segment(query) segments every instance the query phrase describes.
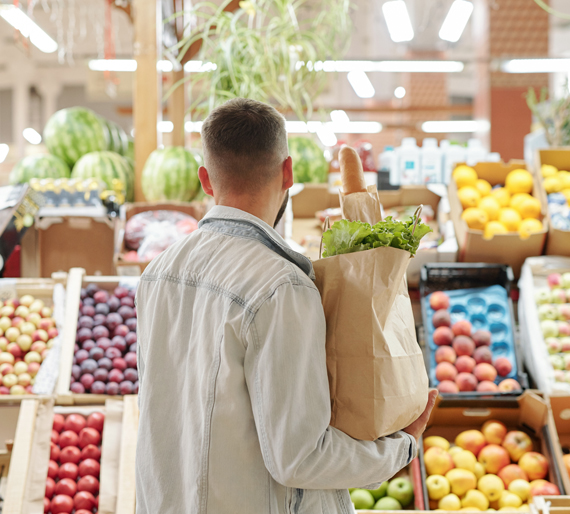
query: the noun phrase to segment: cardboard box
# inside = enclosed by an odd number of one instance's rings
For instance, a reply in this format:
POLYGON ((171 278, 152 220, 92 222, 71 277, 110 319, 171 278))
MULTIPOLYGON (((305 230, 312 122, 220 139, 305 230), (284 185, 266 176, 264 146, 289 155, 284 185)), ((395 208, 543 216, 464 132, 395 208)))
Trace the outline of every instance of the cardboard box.
POLYGON ((93 394, 89 393, 79 394, 72 393, 70 389, 72 369, 77 328, 81 289, 94 282, 101 288, 111 292, 120 285, 130 288, 135 287, 138 282, 138 277, 98 276, 86 276, 85 270, 78 268, 72 268, 68 274, 67 287, 67 296, 64 326, 59 367, 59 375, 56 390, 56 403, 60 405, 68 405, 103 404, 108 398, 122 398, 118 396, 111 396, 104 394, 93 394))
POLYGON ((113 255, 114 251, 114 231, 115 219, 104 215, 94 217, 66 215, 58 216, 37 216, 35 226, 28 231, 22 241, 21 271, 23 276, 30 277, 49 277, 53 273, 59 271, 66 271, 73 267, 82 267, 90 274, 114 275, 113 255))
MULTIPOLYGON (((536 175, 541 177, 541 164, 549 164, 554 166, 560 170, 566 170, 570 171, 570 148, 558 148, 538 150, 536 154, 536 175)), ((550 223, 545 253, 548 255, 555 255, 570 256, 570 231, 559 230, 553 227, 550 223)), ((538 186, 544 205, 547 205, 547 195, 542 182, 542 177, 538 182, 538 186)), ((550 222, 550 214, 548 218, 550 222)))
POLYGON ((499 420, 506 424, 508 430, 519 430, 528 434, 533 441, 535 451, 542 453, 549 462, 549 473, 546 479, 555 484, 560 490, 561 494, 565 494, 565 488, 560 475, 559 464, 561 457, 561 451, 552 436, 554 429, 547 402, 532 392, 527 391, 517 398, 480 400, 473 400, 468 403, 464 400, 449 401, 438 398, 427 425, 423 438, 435 435, 442 436, 452 443, 460 432, 471 429, 480 429, 484 422, 493 419, 499 420))
POLYGON ((314 218, 317 211, 324 210, 330 208, 340 207, 340 202, 338 194, 330 193, 328 184, 315 184, 307 183, 301 192, 291 198, 292 203, 293 213, 295 218, 314 218))
POLYGON ((135 215, 147 211, 168 210, 175 211, 190 215, 198 221, 202 219, 206 211, 206 204, 202 202, 157 202, 153 203, 142 202, 138 203, 129 203, 125 204, 121 207, 120 216, 115 226, 115 234, 116 248, 114 258, 114 264, 118 275, 140 275, 151 261, 139 262, 125 261, 123 257, 126 252, 131 251, 125 246, 124 237, 125 225, 130 218, 135 215))
MULTIPOLYGON (((534 179, 533 196, 541 200, 543 229, 541 232, 532 234, 525 240, 521 239, 517 233, 495 235, 492 240, 484 240, 483 231, 473 230, 468 227, 465 221, 461 219, 463 209, 457 194, 457 188, 454 180, 450 180, 448 188, 451 214, 459 247, 459 260, 463 262, 486 262, 507 264, 511 266, 517 278, 520 274, 522 265, 526 258, 542 254, 548 231, 548 223, 546 217, 546 208, 539 190, 539 182, 535 174, 534 179)), ((488 181, 491 185, 504 184, 507 174, 516 169, 527 169, 523 161, 511 161, 507 164, 500 162, 482 162, 473 166, 480 178, 488 181)))
POLYGON ((54 406, 54 399, 28 400, 22 402, 14 444, 11 464, 8 477, 8 485, 3 514, 34 514, 43 512, 43 504, 50 452, 50 437, 55 413, 66 415, 77 413, 87 416, 93 412, 102 412, 105 416, 101 454, 100 486, 98 510, 99 514, 135 514, 134 494, 128 496, 129 504, 124 500, 119 511, 119 499, 125 495, 121 491, 121 487, 129 489, 130 476, 134 474, 134 457, 129 446, 136 445, 136 430, 132 430, 138 422, 138 412, 133 411, 133 405, 136 405, 136 396, 125 397, 125 402, 118 400, 108 400, 105 405, 64 407, 54 406))
MULTIPOLYGON (((550 396, 551 413, 555 429, 553 436, 558 442, 561 451, 558 455, 560 459, 558 464, 563 483, 567 492, 570 491, 570 477, 566 467, 562 458, 563 455, 570 454, 570 395, 564 395, 562 396, 550 396)), ((570 503, 565 506, 570 510, 570 503)))

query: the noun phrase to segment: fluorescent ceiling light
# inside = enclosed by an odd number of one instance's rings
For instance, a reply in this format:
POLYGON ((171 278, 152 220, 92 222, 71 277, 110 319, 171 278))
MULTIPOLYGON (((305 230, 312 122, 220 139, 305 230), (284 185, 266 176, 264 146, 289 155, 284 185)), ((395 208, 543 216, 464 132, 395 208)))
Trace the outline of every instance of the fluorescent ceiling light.
POLYGON ((0 163, 4 162, 9 152, 9 146, 6 144, 0 144, 0 163))
POLYGON ((158 131, 164 133, 169 133, 173 131, 174 127, 173 122, 169 121, 162 121, 158 122, 157 127, 158 131))
POLYGON ((459 40, 473 11, 473 5, 470 1, 462 0, 455 0, 451 6, 439 32, 439 37, 443 40, 455 43, 459 40))
POLYGON ((323 64, 323 70, 327 72, 349 72, 353 71, 372 72, 400 72, 441 73, 454 73, 463 71, 465 65, 460 61, 404 61, 325 61, 323 64))
POLYGON ((321 124, 319 128, 317 129, 316 134, 321 142, 325 146, 332 147, 336 145, 338 140, 335 134, 327 124, 321 124))
POLYGON ((162 60, 157 62, 157 70, 163 72, 170 72, 174 69, 173 63, 168 60, 162 60))
POLYGON ((132 72, 136 71, 137 67, 137 63, 135 59, 95 59, 89 61, 88 66, 90 70, 97 71, 127 72, 132 72))
POLYGON ((344 110, 335 110, 331 111, 330 116, 331 120, 336 123, 349 122, 350 120, 347 114, 344 110))
POLYGON ((422 130, 427 133, 454 133, 477 132, 488 131, 490 127, 489 121, 483 120, 458 120, 456 121, 427 121, 422 124, 422 130))
POLYGON ((186 122, 185 123, 185 131, 187 132, 200 133, 202 128, 203 123, 202 121, 194 122, 188 121, 186 122))
POLYGON ((205 72, 212 71, 217 69, 217 64, 210 62, 203 63, 202 61, 194 61, 192 60, 187 62, 184 66, 184 70, 187 72, 205 72))
POLYGON ((41 143, 42 139, 42 137, 35 129, 31 128, 27 128, 23 130, 23 137, 30 143, 36 145, 41 143))
POLYGON ((308 133, 309 131, 307 124, 307 123, 300 121, 286 121, 286 129, 288 133, 308 133))
POLYGON ((406 91, 404 87, 400 86, 398 87, 396 87, 394 91, 394 96, 399 99, 403 99, 406 94, 406 91))
POLYGON ((508 73, 545 73, 570 72, 570 59, 556 58, 551 59, 516 59, 505 61, 501 66, 501 71, 508 73))
POLYGON ((381 132, 382 126, 380 122, 366 121, 354 121, 328 122, 324 123, 316 121, 310 121, 307 123, 300 121, 286 121, 286 128, 288 133, 315 133, 324 125, 334 133, 337 134, 348 134, 352 133, 357 134, 369 134, 381 132))
POLYGON ((13 27, 21 33, 24 37, 29 38, 30 42, 40 50, 45 53, 54 53, 58 48, 58 44, 23 11, 13 5, 0 5, 0 16, 13 27))
POLYGON ((352 71, 348 73, 347 78, 353 89, 357 95, 361 98, 371 98, 375 95, 375 90, 373 86, 365 72, 361 71, 352 71))
POLYGON ((414 32, 406 5, 403 0, 393 0, 384 3, 382 7, 383 12, 387 25, 390 37, 395 42, 404 42, 412 40, 414 36, 414 32))

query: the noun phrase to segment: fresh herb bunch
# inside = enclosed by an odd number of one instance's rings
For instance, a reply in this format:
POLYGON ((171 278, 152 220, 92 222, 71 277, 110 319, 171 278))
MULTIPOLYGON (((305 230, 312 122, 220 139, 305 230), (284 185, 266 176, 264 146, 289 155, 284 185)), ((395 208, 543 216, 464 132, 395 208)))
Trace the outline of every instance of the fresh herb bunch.
POLYGON ((395 220, 390 216, 374 225, 364 222, 343 220, 335 222, 330 229, 323 234, 323 242, 324 248, 323 257, 331 256, 368 250, 380 247, 391 247, 409 251, 413 256, 417 252, 421 239, 427 234, 432 231, 430 227, 422 222, 415 215, 406 221, 395 220), (417 224, 414 228, 417 219, 417 224))

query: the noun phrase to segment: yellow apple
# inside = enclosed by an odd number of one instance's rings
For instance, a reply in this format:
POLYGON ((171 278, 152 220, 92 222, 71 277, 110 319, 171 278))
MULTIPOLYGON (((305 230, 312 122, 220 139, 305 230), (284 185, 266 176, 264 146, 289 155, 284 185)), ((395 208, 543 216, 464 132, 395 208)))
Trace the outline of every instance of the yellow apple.
POLYGON ((439 500, 450 493, 450 485, 448 480, 444 476, 438 475, 432 475, 426 478, 426 486, 428 491, 428 495, 430 500, 439 500))
POLYGON ((522 504, 522 500, 517 494, 507 491, 503 491, 499 500, 499 504, 500 508, 510 507, 511 509, 520 507, 522 504))
POLYGON ((431 447, 424 453, 424 459, 426 470, 429 475, 443 475, 455 467, 452 459, 448 452, 438 447, 431 447))
POLYGON ((485 422, 481 430, 486 440, 490 444, 496 444, 500 445, 503 441, 507 432, 505 424, 500 421, 494 420, 489 420, 485 422))
POLYGON ((527 473, 523 470, 516 464, 509 464, 500 470, 497 474, 502 479, 504 483, 507 488, 511 482, 517 479, 521 479, 528 482, 528 477, 527 473))
POLYGON ((516 510, 522 511, 526 511, 526 512, 530 511, 529 505, 527 504, 523 504, 516 510))
POLYGON ((491 502, 498 500, 505 488, 502 480, 496 475, 491 474, 487 474, 479 479, 478 483, 477 488, 486 495, 487 499, 491 502))
POLYGON ((448 452, 452 457, 458 453, 464 451, 461 447, 457 446, 452 446, 448 451, 448 452))
POLYGON ((446 451, 450 449, 450 443, 445 438, 438 436, 429 436, 423 440, 423 446, 425 451, 432 447, 438 447, 446 451))
POLYGON ((445 476, 450 484, 452 493, 462 497, 467 491, 477 488, 477 480, 475 475, 473 472, 463 469, 456 468, 449 471, 445 476))
POLYGON ((461 450, 453 455, 452 458, 456 468, 464 469, 475 473, 475 465, 477 462, 475 455, 471 452, 467 450, 461 450))
POLYGON ((481 492, 475 489, 467 491, 467 492, 462 500, 462 506, 465 507, 477 508, 479 510, 486 510, 489 506, 489 502, 485 495, 481 492))
POLYGON ((461 507, 461 502, 458 496, 454 494, 448 494, 441 499, 438 503, 438 508, 447 511, 458 511, 461 507))
POLYGON ((489 444, 481 450, 478 456, 478 461, 485 466, 486 472, 490 474, 497 474, 501 469, 510 464, 510 457, 508 452, 502 447, 496 444, 489 444))
POLYGON ((475 465, 475 467, 474 472, 477 479, 479 479, 486 474, 485 468, 481 463, 477 462, 475 465))
POLYGON ((457 436, 455 440, 455 444, 465 450, 469 450, 477 457, 482 448, 487 445, 484 435, 480 431, 476 430, 468 430, 463 432, 462 432, 457 436))
POLYGON ((548 461, 542 454, 535 452, 527 452, 521 456, 518 463, 519 467, 527 474, 530 481, 540 479, 544 479, 548 473, 548 461))
POLYGON ((528 481, 521 479, 514 479, 508 486, 508 490, 513 493, 519 496, 523 502, 529 498, 530 492, 530 485, 528 481))
POLYGON ((515 463, 519 461, 523 454, 533 450, 533 446, 532 441, 526 433, 519 431, 509 431, 506 435, 502 445, 508 452, 511 458, 515 463))

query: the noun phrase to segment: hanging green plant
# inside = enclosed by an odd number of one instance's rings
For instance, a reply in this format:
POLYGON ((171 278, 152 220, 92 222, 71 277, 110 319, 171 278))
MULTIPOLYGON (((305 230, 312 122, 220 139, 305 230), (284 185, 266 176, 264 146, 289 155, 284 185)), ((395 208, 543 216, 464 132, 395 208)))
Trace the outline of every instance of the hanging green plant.
POLYGON ((239 3, 240 8, 233 12, 224 11, 233 0, 225 0, 218 6, 209 1, 196 4, 191 10, 175 14, 188 16, 198 28, 191 31, 169 50, 182 62, 191 46, 201 41, 201 47, 196 59, 213 64, 207 72, 191 73, 172 87, 176 87, 189 80, 192 118, 201 119, 217 106, 233 97, 245 97, 269 103, 282 111, 292 110, 301 120, 310 119, 313 111, 313 101, 325 87, 327 74, 322 69, 322 61, 339 59, 348 48, 351 33, 350 0, 247 0, 239 3))

